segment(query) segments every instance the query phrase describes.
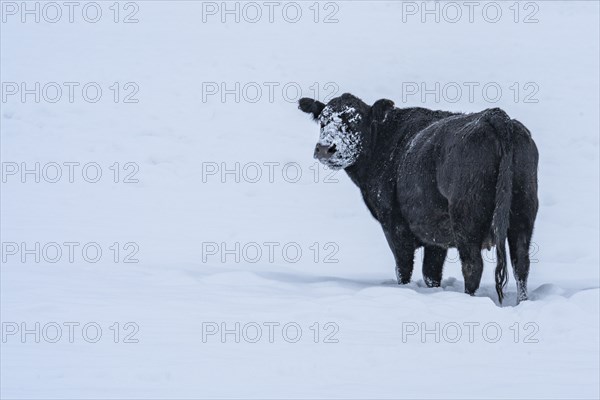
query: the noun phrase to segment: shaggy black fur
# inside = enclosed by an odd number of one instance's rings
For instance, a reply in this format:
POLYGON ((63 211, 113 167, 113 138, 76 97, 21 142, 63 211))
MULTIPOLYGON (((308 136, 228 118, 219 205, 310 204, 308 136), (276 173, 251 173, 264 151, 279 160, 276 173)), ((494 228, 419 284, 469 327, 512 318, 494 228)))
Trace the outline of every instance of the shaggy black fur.
POLYGON ((471 114, 455 113, 418 108, 395 108, 393 101, 382 99, 369 106, 351 94, 345 94, 325 104, 306 98, 299 100, 299 108, 321 122, 321 138, 314 155, 322 162, 335 168, 343 168, 358 187, 370 212, 381 224, 396 261, 397 280, 401 284, 409 283, 412 274, 414 253, 417 248, 424 246, 423 277, 429 287, 440 286, 442 270, 448 247, 457 247, 460 256, 466 293, 473 295, 479 286, 483 267, 481 249, 497 245, 496 289, 501 303, 508 278, 505 245, 507 238, 520 301, 527 299, 527 280, 530 266, 529 248, 538 207, 537 190, 538 152, 529 132, 520 122, 510 119, 502 109, 494 108, 471 114), (357 154, 339 154, 353 152, 357 154))

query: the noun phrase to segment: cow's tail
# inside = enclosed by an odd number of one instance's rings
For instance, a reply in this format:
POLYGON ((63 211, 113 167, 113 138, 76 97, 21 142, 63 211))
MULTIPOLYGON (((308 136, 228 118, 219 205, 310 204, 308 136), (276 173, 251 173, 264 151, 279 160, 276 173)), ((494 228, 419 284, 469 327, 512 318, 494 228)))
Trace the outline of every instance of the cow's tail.
POLYGON ((505 112, 498 108, 488 110, 486 115, 489 122, 496 130, 501 147, 501 156, 499 166, 496 188, 495 199, 495 206, 492 221, 492 232, 494 236, 496 246, 497 264, 495 272, 495 281, 499 302, 502 303, 504 295, 503 290, 508 281, 508 274, 506 250, 506 241, 509 222, 509 218, 512 196, 513 164, 513 156, 512 123, 510 118, 505 112))

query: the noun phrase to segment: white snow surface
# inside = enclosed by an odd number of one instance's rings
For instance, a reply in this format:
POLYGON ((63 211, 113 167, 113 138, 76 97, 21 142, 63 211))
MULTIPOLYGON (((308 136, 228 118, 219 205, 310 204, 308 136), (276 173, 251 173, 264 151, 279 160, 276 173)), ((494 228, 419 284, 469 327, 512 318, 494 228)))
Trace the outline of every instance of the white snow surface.
MULTIPOLYGON (((78 88, 73 102, 21 101, 14 95, 0 105, 2 163, 99 163, 103 174, 99 183, 84 182, 79 171, 69 184, 66 166, 57 184, 9 175, 1 187, 1 234, 3 243, 80 243, 70 264, 64 244, 62 258, 52 264, 53 248, 37 264, 29 254, 24 262, 4 245, 1 271, 1 398, 99 398, 599 398, 599 88, 599 6, 597 2, 538 2, 537 23, 514 23, 506 2, 502 21, 488 24, 476 13, 476 22, 422 22, 418 14, 402 22, 402 2, 337 2, 339 23, 314 23, 310 3, 301 3, 304 17, 297 23, 286 23, 278 13, 270 24, 264 7, 260 22, 221 23, 219 14, 202 23, 202 2, 138 2, 137 24, 112 23, 111 2, 102 2, 103 20, 93 25, 76 16, 75 23, 21 23, 12 17, 1 24, 1 82, 36 82, 99 82, 104 96, 96 104, 83 101, 78 88), (357 189, 342 170, 332 174, 311 159, 320 127, 281 94, 283 85, 297 81, 303 96, 315 96, 311 86, 318 82, 320 101, 331 93, 329 82, 371 104, 381 98, 393 99, 398 107, 418 106, 468 113, 499 106, 530 129, 539 149, 539 210, 533 241, 529 286, 530 300, 516 306, 516 286, 511 272, 506 302, 500 307, 493 287, 494 265, 488 252, 481 288, 473 298, 463 294, 463 279, 454 249, 448 255, 441 289, 426 289, 421 273, 422 252, 416 253, 413 283, 400 287, 394 283, 394 261, 378 223, 372 219, 357 189), (464 90, 458 102, 415 95, 403 100, 403 81, 428 84, 458 82, 464 90), (203 101, 203 82, 226 82, 229 89, 256 81, 262 88, 262 97, 256 103, 213 94, 203 101), (137 83, 139 103, 115 103, 109 87, 119 81, 121 98, 132 91, 127 82, 137 83), (97 242, 104 253, 96 264, 82 259, 80 248, 88 242, 97 242), (494 104, 480 95, 483 84, 496 81, 504 92, 494 104), (237 263, 232 254, 207 255, 220 244, 247 249, 237 263), (234 334, 202 336, 211 328, 234 330, 239 322, 239 344, 234 334), (534 82, 538 103, 523 102, 534 82), (472 102, 464 82, 479 82, 472 102), (34 331, 24 336, 6 333, 16 326, 34 331), (96 325, 103 330, 98 343, 88 343, 96 325), (138 165, 137 183, 121 182, 138 165), (114 183, 110 166, 119 161, 119 183, 114 183), (137 244, 136 263, 122 262, 137 244), (265 82, 277 82, 272 103, 265 82), (65 324, 77 323, 72 344, 65 324), (53 343, 55 324, 62 327, 62 337, 53 343), (111 247, 116 241, 121 250, 115 263, 111 247), (266 242, 277 242, 271 261, 266 242), (517 82, 520 89, 517 102, 510 87, 517 82), (35 342, 35 323, 40 323, 40 343, 35 342), (220 175, 224 169, 233 170, 237 163, 240 173, 220 175), (82 326, 95 323, 83 339, 82 326), (303 336, 292 343, 298 326, 303 336), (257 325, 263 336, 254 341, 257 325), (303 255, 293 262, 298 247, 303 255)), ((321 2, 321 20, 330 12, 321 2)), ((293 86, 287 97, 296 100, 293 86)), ((121 9, 121 19, 132 10, 121 9)))

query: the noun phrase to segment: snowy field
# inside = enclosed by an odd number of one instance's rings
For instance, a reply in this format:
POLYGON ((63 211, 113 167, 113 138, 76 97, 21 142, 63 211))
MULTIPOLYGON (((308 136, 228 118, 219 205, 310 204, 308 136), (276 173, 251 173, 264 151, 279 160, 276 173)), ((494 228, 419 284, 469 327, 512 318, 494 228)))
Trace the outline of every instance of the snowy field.
POLYGON ((241 3, 166 1, 42 3, 2 1, 1 46, 1 243, 1 397, 6 399, 167 398, 600 398, 599 337, 599 3, 570 1, 443 3, 368 1, 241 3), (421 107, 468 112, 499 106, 530 129, 539 149, 539 211, 531 248, 530 301, 516 305, 516 288, 511 271, 506 302, 500 307, 494 291, 494 253, 487 251, 482 285, 475 297, 466 296, 456 250, 446 258, 442 288, 426 289, 420 272, 421 252, 417 253, 412 284, 401 287, 395 284, 394 261, 379 225, 370 215, 358 191, 344 172, 331 173, 311 158, 319 129, 295 104, 304 95, 325 101, 349 91, 370 104, 381 98, 393 99, 398 107, 421 107))

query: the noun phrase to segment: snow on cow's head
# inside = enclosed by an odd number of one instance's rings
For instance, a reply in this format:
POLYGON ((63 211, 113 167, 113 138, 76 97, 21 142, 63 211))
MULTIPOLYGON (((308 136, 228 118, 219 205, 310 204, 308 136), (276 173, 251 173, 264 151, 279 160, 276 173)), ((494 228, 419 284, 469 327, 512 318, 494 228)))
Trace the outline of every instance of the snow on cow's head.
POLYGON ((302 111, 312 114, 313 118, 320 123, 320 136, 314 152, 314 157, 324 164, 333 169, 342 169, 353 165, 359 157, 363 148, 364 135, 368 133, 368 118, 369 106, 356 97, 350 94, 345 94, 333 99, 326 105, 320 102, 305 97, 299 101, 299 107, 302 111))

